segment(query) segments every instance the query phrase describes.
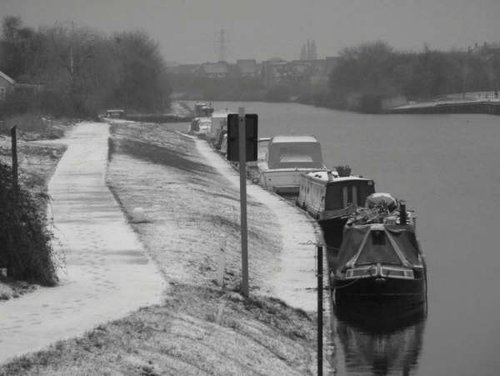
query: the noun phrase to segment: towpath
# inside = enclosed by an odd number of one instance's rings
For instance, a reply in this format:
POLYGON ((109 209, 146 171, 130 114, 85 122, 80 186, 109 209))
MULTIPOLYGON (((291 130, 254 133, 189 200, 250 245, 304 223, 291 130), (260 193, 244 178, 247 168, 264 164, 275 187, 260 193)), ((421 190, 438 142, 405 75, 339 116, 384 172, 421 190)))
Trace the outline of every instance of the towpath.
MULTIPOLYGON (((266 282, 272 295, 282 300, 291 306, 308 311, 315 311, 317 302, 316 291, 315 254, 316 250, 315 243, 319 232, 312 219, 301 213, 287 201, 279 196, 269 192, 254 184, 247 184, 247 194, 263 204, 275 213, 278 219, 283 243, 279 261, 275 264, 274 273, 270 274, 266 282)), ((239 175, 219 154, 215 153, 205 141, 195 139, 198 150, 205 159, 234 185, 239 188, 239 175)))
POLYGON ((119 318, 142 306, 160 303, 165 284, 156 267, 147 255, 123 216, 122 212, 105 184, 108 145, 109 125, 102 123, 85 123, 78 124, 67 140, 68 148, 61 160, 49 185, 49 193, 52 197, 51 208, 54 220, 56 240, 55 245, 56 251, 65 258, 64 267, 60 273, 61 285, 53 288, 41 288, 33 293, 0 304, 0 362, 4 362, 10 358, 40 349, 58 340, 81 334, 103 322, 119 318))

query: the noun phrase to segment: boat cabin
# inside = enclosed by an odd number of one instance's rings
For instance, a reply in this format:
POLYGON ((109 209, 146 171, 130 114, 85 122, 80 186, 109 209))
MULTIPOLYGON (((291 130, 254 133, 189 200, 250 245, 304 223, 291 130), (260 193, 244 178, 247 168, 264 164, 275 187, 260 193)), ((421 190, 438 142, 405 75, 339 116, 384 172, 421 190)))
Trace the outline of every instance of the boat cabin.
POLYGON ((299 188, 299 193, 296 202, 297 205, 305 210, 313 217, 317 219, 322 230, 324 239, 327 246, 336 249, 340 246, 342 239, 344 226, 349 215, 356 211, 357 208, 365 205, 365 201, 371 194, 375 192, 375 184, 373 180, 358 176, 352 176, 349 169, 349 176, 340 176, 336 170, 330 171, 318 171, 302 175, 299 188))
POLYGON ((194 105, 194 109, 195 117, 210 117, 214 111, 214 108, 209 104, 203 102, 199 102, 194 105))
POLYGON ((423 268, 423 261, 412 225, 365 224, 367 225, 346 226, 344 233, 344 240, 340 249, 337 262, 337 273, 344 273, 346 279, 370 277, 377 273, 384 277, 407 279, 414 278, 414 268, 423 268))
POLYGON ((224 132, 227 132, 227 118, 230 113, 227 109, 222 111, 216 111, 212 113, 211 118, 211 128, 209 133, 209 137, 216 146, 219 150, 222 139, 224 132), (217 146, 218 143, 218 148, 217 146))
POLYGON ((274 136, 269 141, 263 159, 258 163, 260 174, 260 181, 264 188, 280 193, 287 194, 297 194, 299 190, 300 180, 301 174, 314 171, 326 170, 323 160, 320 144, 316 138, 312 136, 274 136))
POLYGON ((316 138, 312 136, 275 136, 269 141, 266 161, 269 169, 300 168, 312 168, 319 169, 324 168, 320 144, 316 138))
POLYGON ((309 212, 312 216, 320 220, 325 220, 337 216, 343 216, 349 213, 345 209, 354 208, 364 205, 368 196, 375 192, 375 184, 373 180, 358 176, 341 176, 335 171, 320 171, 308 173, 302 175, 297 200, 297 205, 309 212))
POLYGON ((114 118, 123 119, 125 116, 125 111, 122 109, 108 109, 106 112, 106 117, 110 118, 114 118))

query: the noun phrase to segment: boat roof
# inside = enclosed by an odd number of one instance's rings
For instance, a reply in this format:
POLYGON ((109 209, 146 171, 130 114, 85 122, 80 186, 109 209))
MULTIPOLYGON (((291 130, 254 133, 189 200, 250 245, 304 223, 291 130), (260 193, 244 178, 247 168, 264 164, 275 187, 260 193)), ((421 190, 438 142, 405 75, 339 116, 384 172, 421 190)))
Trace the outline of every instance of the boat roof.
POLYGON ((228 114, 232 113, 232 112, 226 109, 224 110, 218 110, 213 112, 211 116, 213 118, 226 118, 228 114))
POLYGON ((323 181, 326 183, 342 182, 347 181, 372 181, 372 179, 367 178, 360 176, 354 176, 354 175, 339 177, 335 171, 331 171, 331 176, 329 181, 328 171, 326 170, 324 171, 318 171, 310 172, 305 174, 307 177, 323 181))
POLYGON ((286 136, 275 136, 271 138, 271 143, 318 143, 318 140, 313 136, 308 135, 298 136, 284 135, 286 136))
POLYGON ((421 252, 415 236, 414 227, 410 225, 382 224, 377 223, 357 226, 349 226, 344 228, 343 241, 338 256, 338 271, 346 265, 357 266, 369 265, 379 263, 406 266, 414 266, 423 264, 419 256, 421 252), (377 234, 381 242, 377 242, 377 234), (375 233, 373 238, 370 234, 375 233), (380 239, 381 235, 384 239, 380 239))

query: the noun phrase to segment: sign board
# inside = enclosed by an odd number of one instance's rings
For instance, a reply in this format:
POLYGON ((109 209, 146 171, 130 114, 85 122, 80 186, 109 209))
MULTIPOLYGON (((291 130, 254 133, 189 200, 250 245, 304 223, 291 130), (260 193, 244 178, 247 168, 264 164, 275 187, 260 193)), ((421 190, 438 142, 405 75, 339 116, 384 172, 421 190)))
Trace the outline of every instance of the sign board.
MULTIPOLYGON (((257 148, 258 134, 258 114, 245 114, 246 146, 246 162, 251 161, 256 161, 258 152, 257 148)), ((227 136, 227 160, 239 162, 239 114, 229 114, 227 118, 227 127, 228 131, 227 136)))

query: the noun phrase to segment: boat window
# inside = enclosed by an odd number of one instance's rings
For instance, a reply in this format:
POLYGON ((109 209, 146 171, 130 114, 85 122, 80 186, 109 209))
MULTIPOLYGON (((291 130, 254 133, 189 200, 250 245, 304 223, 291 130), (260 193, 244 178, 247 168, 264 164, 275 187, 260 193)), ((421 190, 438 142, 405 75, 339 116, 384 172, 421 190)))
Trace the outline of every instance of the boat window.
POLYGON ((357 182, 356 186, 357 190, 357 204, 361 206, 365 203, 367 197, 375 192, 375 189, 373 181, 369 180, 367 181, 361 181, 357 182))
POLYGON ((267 150, 269 142, 269 140, 259 140, 258 143, 258 159, 261 160, 265 160, 267 156, 267 150))
POLYGON ((349 199, 349 193, 348 186, 344 186, 342 189, 342 207, 344 208, 348 206, 346 205, 350 202, 349 199))
POLYGON ((358 192, 357 187, 356 185, 352 185, 352 201, 351 201, 356 207, 358 204, 358 192))
POLYGON ((363 205, 367 197, 374 192, 373 182, 364 180, 358 180, 356 181, 345 181, 327 185, 327 188, 325 204, 325 210, 333 210, 345 208, 350 203, 357 205, 363 205))
POLYGON ((334 210, 343 208, 343 200, 342 187, 338 184, 331 184, 327 186, 326 193, 325 206, 325 210, 334 210))

